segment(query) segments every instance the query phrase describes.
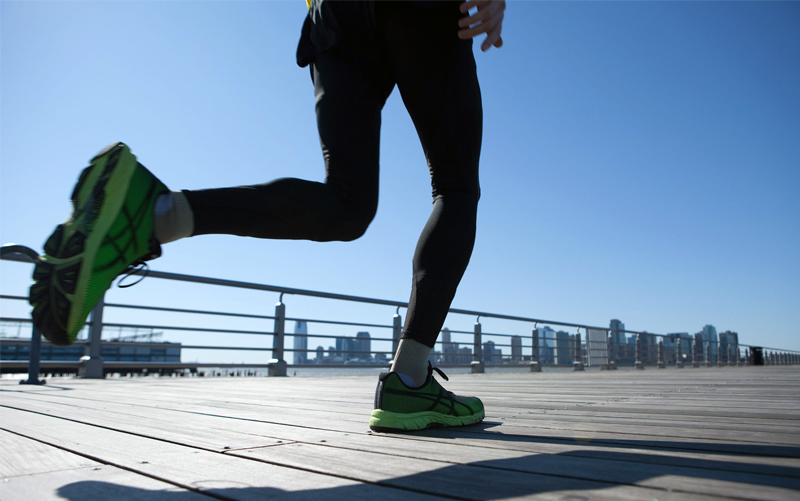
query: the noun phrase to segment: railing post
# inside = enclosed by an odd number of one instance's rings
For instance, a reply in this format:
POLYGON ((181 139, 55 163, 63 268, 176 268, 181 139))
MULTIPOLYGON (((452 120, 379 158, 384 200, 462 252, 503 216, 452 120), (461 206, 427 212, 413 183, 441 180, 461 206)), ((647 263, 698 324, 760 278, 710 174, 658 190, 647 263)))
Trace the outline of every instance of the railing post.
POLYGON ((733 362, 733 345, 729 343, 728 348, 728 358, 727 363, 728 367, 736 365, 733 362))
POLYGON ((392 350, 392 359, 396 355, 400 340, 402 332, 402 319, 399 313, 399 308, 398 306, 396 313, 393 317, 393 327, 392 350))
POLYGON ((718 340, 717 345, 717 367, 723 367, 722 358, 722 342, 718 340))
POLYGON ((471 373, 485 373, 485 366, 482 359, 482 338, 481 325, 478 318, 474 326, 474 335, 473 358, 471 365, 471 373))
POLYGON ((103 323, 104 294, 99 300, 91 313, 89 332, 89 344, 86 355, 80 358, 80 364, 78 373, 78 377, 83 378, 104 379, 103 359, 101 355, 101 343, 103 323))
POLYGON ((676 368, 680 368, 678 369, 684 368, 683 360, 682 355, 682 339, 678 337, 677 341, 676 350, 676 368))
POLYGON ((750 366, 751 364, 750 350, 747 346, 745 349, 744 365, 746 366, 750 366))
POLYGON ((699 347, 698 346, 697 340, 696 338, 692 340, 692 368, 698 368, 699 364, 697 358, 698 351, 699 347))
POLYGON ((705 343, 704 360, 704 364, 706 368, 710 367, 711 366, 710 355, 710 341, 706 341, 705 343))
POLYGON ((584 365, 582 361, 583 357, 582 354, 581 337, 578 331, 575 336, 575 358, 573 364, 573 371, 584 371, 584 365))
POLYGON ((41 334, 39 330, 36 326, 33 326, 32 330, 30 351, 29 358, 28 380, 20 380, 20 384, 42 385, 47 383, 44 379, 39 380, 41 352, 41 334))
POLYGON ((609 333, 608 336, 608 370, 616 370, 617 368, 615 360, 616 358, 616 354, 615 350, 616 348, 616 344, 614 341, 613 334, 609 333))
POLYGON ((658 355, 657 368, 660 369, 664 369, 665 367, 664 356, 664 346, 663 339, 659 339, 658 346, 658 355))
POLYGON ((532 331, 532 350, 530 366, 530 372, 541 372, 542 370, 540 363, 539 342, 538 329, 534 328, 532 331))
POLYGON ((641 370, 645 369, 642 360, 642 343, 641 334, 637 334, 635 341, 635 369, 641 370))
POLYGON ((284 359, 285 319, 285 305, 282 301, 283 294, 281 294, 279 301, 276 305, 273 334, 273 340, 272 359, 268 361, 268 376, 287 376, 287 363, 284 359))

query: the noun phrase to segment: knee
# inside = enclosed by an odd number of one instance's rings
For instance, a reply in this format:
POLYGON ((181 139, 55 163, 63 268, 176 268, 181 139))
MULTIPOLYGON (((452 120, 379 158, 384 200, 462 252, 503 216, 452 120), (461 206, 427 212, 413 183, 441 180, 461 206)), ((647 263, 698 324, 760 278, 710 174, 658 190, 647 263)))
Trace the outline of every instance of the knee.
POLYGON ((340 223, 336 240, 348 242, 353 241, 363 236, 366 232, 376 213, 377 207, 364 207, 352 212, 345 218, 340 223))

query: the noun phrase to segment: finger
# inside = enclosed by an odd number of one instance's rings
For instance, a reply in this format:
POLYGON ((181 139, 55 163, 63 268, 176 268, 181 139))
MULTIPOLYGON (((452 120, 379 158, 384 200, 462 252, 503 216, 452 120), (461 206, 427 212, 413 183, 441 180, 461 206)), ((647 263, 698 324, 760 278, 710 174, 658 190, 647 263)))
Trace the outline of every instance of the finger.
POLYGON ((465 27, 482 22, 491 17, 493 13, 489 10, 485 9, 483 10, 479 10, 476 14, 469 17, 461 18, 458 23, 460 27, 465 27))
POLYGON ((493 46, 499 49, 503 44, 503 40, 499 33, 491 33, 484 41, 481 46, 481 51, 485 52, 493 46))
POLYGON ((467 12, 474 7, 476 7, 480 4, 479 0, 470 0, 465 2, 460 5, 460 9, 462 13, 466 13, 467 12))
POLYGON ((492 29, 492 26, 487 23, 483 23, 471 28, 459 30, 458 34, 459 38, 464 39, 474 38, 476 36, 489 31, 492 29))

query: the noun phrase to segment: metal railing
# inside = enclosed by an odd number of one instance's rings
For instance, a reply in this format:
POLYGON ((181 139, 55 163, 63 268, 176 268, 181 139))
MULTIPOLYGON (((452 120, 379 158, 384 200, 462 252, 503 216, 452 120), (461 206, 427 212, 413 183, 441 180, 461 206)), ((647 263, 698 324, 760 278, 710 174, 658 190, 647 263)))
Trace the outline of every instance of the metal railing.
MULTIPOLYGON (((404 302, 156 271, 150 270, 147 277, 176 281, 280 293, 273 315, 264 315, 155 306, 106 303, 103 296, 88 318, 88 339, 74 343, 85 348, 86 354, 75 362, 60 362, 60 366, 75 368, 81 377, 102 378, 106 373, 130 371, 137 368, 156 371, 180 368, 195 370, 205 367, 232 368, 266 368, 269 376, 285 376, 290 365, 283 359, 287 352, 315 353, 307 348, 285 348, 284 342, 287 335, 297 338, 341 339, 342 335, 286 333, 286 321, 293 321, 313 324, 364 327, 391 330, 391 337, 369 337, 370 342, 391 343, 391 351, 363 350, 358 339, 349 338, 351 346, 336 350, 333 356, 319 358, 313 367, 340 367, 344 365, 336 356, 353 359, 355 355, 367 355, 357 367, 385 367, 397 349, 402 329, 400 309, 409 306, 404 302), (271 359, 262 364, 138 362, 132 361, 103 361, 103 328, 128 328, 220 333, 271 337, 272 347, 181 345, 181 349, 271 351, 271 359), (294 295, 395 307, 391 324, 384 324, 287 317, 284 295, 294 295), (103 322, 104 312, 108 308, 269 320, 273 322, 272 331, 103 322)), ((571 367, 579 372, 587 366, 613 370, 618 366, 625 365, 641 369, 648 365, 664 368, 670 365, 680 368, 705 366, 784 365, 800 363, 800 352, 751 346, 727 341, 712 342, 697 336, 691 338, 593 326, 582 324, 453 308, 448 313, 477 317, 472 330, 446 330, 448 336, 467 336, 471 342, 455 342, 440 335, 441 352, 434 352, 440 365, 470 367, 472 373, 483 373, 487 366, 510 365, 529 365, 531 372, 540 372, 543 367, 571 367), (530 335, 484 332, 480 318, 512 321, 533 326, 530 335), (635 343, 619 343, 614 340, 626 334, 634 334, 635 343), (549 325, 576 329, 575 335, 549 329, 549 325), (509 348, 512 355, 504 360, 498 348, 509 348), (459 347, 464 344, 472 344, 472 349, 459 347), (581 339, 581 329, 585 335, 585 343, 581 339)), ((42 367, 40 356, 42 343, 40 332, 33 326, 28 361, 28 384, 41 384, 39 377, 42 367)), ((0 259, 30 263, 38 260, 38 254, 30 248, 16 245, 1 247, 0 259)), ((116 347, 163 347, 163 343, 115 342, 116 347)), ((28 301, 24 296, 0 295, 0 299, 28 301)), ((0 321, 30 322, 29 318, 4 318, 0 321)), ((3 360, 4 367, 15 365, 3 360)))

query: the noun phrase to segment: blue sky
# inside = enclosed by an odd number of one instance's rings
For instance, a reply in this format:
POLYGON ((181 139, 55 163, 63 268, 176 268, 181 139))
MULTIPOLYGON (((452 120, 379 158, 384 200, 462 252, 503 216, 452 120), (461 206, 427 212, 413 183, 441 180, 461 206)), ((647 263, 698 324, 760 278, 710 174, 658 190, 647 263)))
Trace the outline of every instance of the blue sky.
MULTIPOLYGON (((699 331, 706 324, 739 332, 742 343, 800 350, 800 259, 800 2, 557 2, 509 1, 504 28, 505 47, 476 54, 485 113, 478 242, 453 307, 605 326, 616 317, 632 329, 661 333, 699 331)), ((120 139, 173 190, 255 184, 286 176, 322 180, 323 167, 315 126, 312 87, 307 69, 297 68, 293 55, 306 9, 303 1, 4 2, 0 7, 0 243, 18 242, 40 249, 53 227, 69 215, 68 197, 78 174, 96 150, 120 139)), ((169 244, 152 269, 407 301, 413 249, 430 210, 430 186, 424 158, 412 125, 395 91, 383 111, 380 208, 366 236, 352 243, 262 241, 229 236, 204 236, 169 244)), ((107 301, 270 314, 278 295, 174 284, 151 278, 132 288, 110 291, 107 301)), ((288 316, 389 323, 395 310, 286 296, 288 316)), ((28 265, 0 263, 2 293, 25 294, 31 278, 28 265)), ((136 314, 117 310, 107 320, 218 325, 217 320, 136 314)), ((169 338, 198 344, 255 343, 269 346, 268 341, 170 333, 169 338)), ((532 326, 483 319, 484 331, 528 335, 532 326)), ((470 330, 475 319, 451 315, 446 324, 453 329, 470 330)), ((28 308, 2 300, 3 316, 23 316, 28 308)), ((354 335, 357 329, 310 327, 310 332, 354 335)), ((256 354, 238 353, 211 358, 256 361, 256 354)))

